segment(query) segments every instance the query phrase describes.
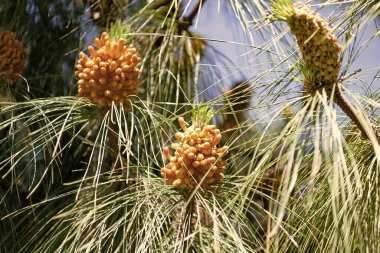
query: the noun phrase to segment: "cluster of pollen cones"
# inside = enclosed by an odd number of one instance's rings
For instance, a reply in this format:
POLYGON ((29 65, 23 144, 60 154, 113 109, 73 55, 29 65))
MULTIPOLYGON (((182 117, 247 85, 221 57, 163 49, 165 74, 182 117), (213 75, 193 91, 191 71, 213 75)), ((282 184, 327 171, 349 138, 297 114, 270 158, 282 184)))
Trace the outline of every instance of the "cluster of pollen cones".
POLYGON ((192 126, 187 127, 184 119, 180 117, 179 122, 183 132, 178 132, 175 136, 178 142, 172 144, 171 147, 175 151, 173 157, 170 153, 169 148, 164 148, 164 153, 166 157, 170 162, 161 169, 161 175, 166 179, 166 183, 174 186, 175 187, 182 187, 189 190, 194 189, 199 183, 202 188, 208 188, 208 186, 221 180, 225 177, 223 174, 226 169, 226 162, 221 160, 228 152, 228 147, 226 146, 219 148, 217 146, 221 140, 222 136, 219 129, 212 125, 198 126, 193 124, 192 126))
POLYGON ((9 31, 2 31, 0 34, 0 81, 10 84, 16 82, 20 79, 22 74, 24 70, 25 64, 24 58, 26 51, 24 47, 22 42, 16 39, 14 33, 9 31))
POLYGON ((295 36, 307 69, 310 69, 313 73, 313 80, 305 80, 305 88, 310 94, 318 88, 316 86, 321 83, 325 86, 328 85, 332 85, 337 82, 338 77, 341 65, 339 54, 342 50, 342 46, 338 42, 338 38, 333 33, 327 22, 317 13, 313 11, 307 6, 301 5, 302 6, 293 7, 292 11, 287 12, 285 19, 291 30, 291 33, 295 36))
POLYGON ((138 76, 140 72, 136 65, 141 62, 141 58, 137 56, 137 49, 132 45, 126 46, 124 39, 113 40, 104 32, 101 37, 94 40, 97 50, 90 46, 87 48, 91 56, 88 56, 82 52, 76 66, 77 70, 74 74, 80 79, 77 83, 78 87, 78 96, 87 98, 93 103, 103 106, 111 107, 113 101, 117 104, 122 103, 125 109, 130 108, 130 102, 134 101, 139 89, 139 81, 138 76))

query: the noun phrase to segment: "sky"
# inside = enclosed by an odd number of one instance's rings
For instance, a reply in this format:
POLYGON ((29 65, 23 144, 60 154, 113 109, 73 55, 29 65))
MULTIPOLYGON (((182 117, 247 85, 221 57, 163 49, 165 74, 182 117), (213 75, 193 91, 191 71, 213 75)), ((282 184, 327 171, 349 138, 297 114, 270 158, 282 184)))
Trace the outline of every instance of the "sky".
MULTIPOLYGON (((265 58, 261 50, 255 50, 252 46, 262 46, 269 39, 271 35, 265 34, 264 40, 260 35, 266 31, 256 29, 258 23, 250 22, 251 26, 250 31, 254 38, 250 38, 238 21, 228 1, 210 0, 203 5, 200 13, 197 17, 195 24, 191 27, 191 31, 203 37, 211 39, 209 45, 221 52, 228 58, 228 63, 219 63, 220 76, 212 84, 208 83, 202 83, 197 85, 203 89, 210 85, 213 85, 218 88, 207 93, 206 100, 214 98, 230 88, 235 83, 245 79, 249 80, 252 86, 257 85, 256 78, 266 70, 270 69, 274 65, 268 64, 269 59, 265 58)), ((359 56, 349 69, 349 73, 361 69, 360 79, 370 83, 376 73, 375 68, 380 69, 380 56, 379 52, 380 48, 380 23, 380 19, 376 19, 371 23, 363 28, 359 33, 354 35, 359 39, 360 44, 365 44, 370 38, 374 38, 368 46, 363 47, 362 51, 359 56), (370 71, 367 75, 365 71, 370 71)), ((284 96, 278 104, 255 109, 260 102, 256 99, 259 95, 265 88, 254 89, 254 96, 251 102, 252 109, 247 113, 253 120, 260 119, 263 123, 271 120, 272 115, 278 111, 283 109, 288 102, 290 98, 295 98, 295 93, 284 96)), ((319 13, 325 18, 331 19, 335 13, 347 7, 348 5, 334 5, 330 7, 324 7, 319 13)), ((361 80, 346 84, 350 91, 355 92, 362 93, 364 89, 361 80)), ((379 74, 370 90, 376 90, 380 89, 379 74)), ((277 75, 270 75, 269 78, 275 79, 277 75)), ((314 11, 318 6, 313 6, 314 11)), ((260 14, 255 16, 260 19, 260 14)), ((265 79, 263 82, 265 87, 265 79)), ((345 64, 346 60, 342 62, 345 64)))
MULTIPOLYGON (((250 41, 249 37, 244 31, 235 17, 233 11, 230 6, 229 1, 207 1, 203 7, 200 14, 197 18, 196 26, 190 27, 193 32, 207 38, 223 41, 233 42, 234 43, 220 42, 209 42, 211 46, 216 48, 227 56, 231 63, 229 68, 224 68, 223 75, 221 78, 229 76, 225 82, 226 88, 233 83, 233 79, 237 81, 243 78, 248 78, 262 70, 257 68, 257 64, 254 59, 255 55, 251 50, 249 45, 253 45, 250 41), (236 68, 240 68, 240 71, 236 72, 236 68)), ((351 72, 358 69, 367 70, 380 67, 380 56, 379 52, 380 46, 380 37, 379 18, 358 33, 356 37, 361 38, 361 42, 365 42, 370 38, 378 31, 377 36, 361 54, 359 58, 351 65, 351 72)), ((327 17, 333 13, 336 8, 344 8, 347 6, 333 6, 324 8, 320 15, 327 17)), ((258 30, 251 28, 252 34, 257 34, 258 30)), ((259 40, 257 36, 254 40, 259 43, 264 42, 259 40)))

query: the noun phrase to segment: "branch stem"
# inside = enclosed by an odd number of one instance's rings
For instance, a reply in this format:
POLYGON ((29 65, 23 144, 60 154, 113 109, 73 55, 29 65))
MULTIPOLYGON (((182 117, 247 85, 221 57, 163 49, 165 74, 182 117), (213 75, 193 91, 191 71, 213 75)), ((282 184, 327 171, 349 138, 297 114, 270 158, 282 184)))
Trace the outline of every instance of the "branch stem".
MULTIPOLYGON (((350 103, 343 95, 341 91, 338 86, 338 88, 334 97, 334 101, 352 121, 358 128, 361 132, 363 138, 369 140, 369 138, 366 133, 364 128, 358 117, 356 112, 355 112, 350 104, 350 103)), ((371 123, 371 128, 372 128, 376 136, 378 141, 380 142, 380 133, 378 129, 374 126, 371 123)))
POLYGON ((122 164, 122 160, 119 154, 120 154, 120 148, 118 142, 118 138, 117 133, 116 135, 117 129, 116 124, 110 122, 109 126, 110 128, 108 131, 108 137, 111 150, 112 150, 116 157, 115 162, 113 166, 114 169, 123 168, 122 164))

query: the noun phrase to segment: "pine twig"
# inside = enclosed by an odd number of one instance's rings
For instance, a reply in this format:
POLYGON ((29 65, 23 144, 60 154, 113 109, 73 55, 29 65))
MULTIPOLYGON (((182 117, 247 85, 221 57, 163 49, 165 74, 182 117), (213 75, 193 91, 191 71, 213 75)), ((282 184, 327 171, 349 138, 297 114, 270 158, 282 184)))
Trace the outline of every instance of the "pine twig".
POLYGON ((358 69, 353 72, 340 78, 339 81, 340 83, 357 74, 363 70, 360 69, 358 69))
POLYGON ((184 230, 180 231, 184 233, 182 237, 183 241, 183 252, 188 252, 191 247, 191 240, 190 235, 194 232, 193 230, 194 228, 192 222, 192 217, 194 216, 195 200, 193 196, 192 198, 188 204, 185 208, 184 212, 182 213, 181 226, 184 230), (188 222, 188 224, 185 223, 188 222))
POLYGON ((118 142, 118 137, 116 133, 117 132, 117 128, 115 123, 110 122, 109 126, 110 128, 108 132, 108 136, 109 142, 111 149, 116 156, 115 162, 113 166, 112 167, 116 169, 118 168, 122 168, 123 169, 122 159, 119 154, 120 154, 120 148, 118 142))
MULTIPOLYGON (((334 101, 352 121, 358 128, 361 132, 362 136, 362 138, 369 139, 367 135, 363 126, 359 120, 356 113, 353 110, 351 105, 350 107, 350 102, 344 97, 339 87, 338 87, 336 92, 334 96, 334 101)), ((380 131, 372 124, 371 123, 371 128, 372 128, 380 144, 380 131)))

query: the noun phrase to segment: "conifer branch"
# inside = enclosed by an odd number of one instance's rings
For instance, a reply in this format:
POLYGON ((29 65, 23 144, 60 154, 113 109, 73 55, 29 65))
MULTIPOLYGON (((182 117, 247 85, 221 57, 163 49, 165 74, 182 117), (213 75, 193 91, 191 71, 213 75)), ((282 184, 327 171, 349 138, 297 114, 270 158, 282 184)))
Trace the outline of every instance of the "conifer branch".
MULTIPOLYGON (((334 101, 352 121, 358 128, 361 132, 362 138, 369 139, 368 135, 367 135, 363 126, 358 118, 356 113, 355 113, 350 105, 348 100, 344 97, 339 87, 338 88, 334 96, 334 101)), ((380 143, 380 133, 378 129, 372 124, 371 123, 371 127, 373 130, 379 143, 380 143)))
POLYGON ((120 147, 118 143, 117 126, 115 123, 110 122, 109 126, 110 128, 108 131, 108 135, 109 143, 111 150, 112 150, 115 157, 115 159, 113 167, 115 169, 119 169, 119 168, 123 169, 122 160, 122 159, 119 154, 120 154, 120 147))

